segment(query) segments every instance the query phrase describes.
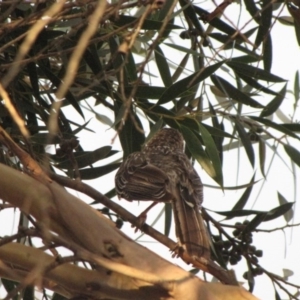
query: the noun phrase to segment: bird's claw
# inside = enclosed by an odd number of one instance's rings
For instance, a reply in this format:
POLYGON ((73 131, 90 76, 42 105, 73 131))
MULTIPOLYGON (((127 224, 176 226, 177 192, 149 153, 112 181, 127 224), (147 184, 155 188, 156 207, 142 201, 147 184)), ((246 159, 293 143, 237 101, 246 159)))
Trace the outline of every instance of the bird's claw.
POLYGON ((146 223, 147 215, 145 212, 142 212, 138 217, 137 215, 136 221, 136 225, 132 224, 131 227, 136 229, 134 231, 136 234, 138 230, 139 230, 143 231, 142 230, 143 225, 146 223))

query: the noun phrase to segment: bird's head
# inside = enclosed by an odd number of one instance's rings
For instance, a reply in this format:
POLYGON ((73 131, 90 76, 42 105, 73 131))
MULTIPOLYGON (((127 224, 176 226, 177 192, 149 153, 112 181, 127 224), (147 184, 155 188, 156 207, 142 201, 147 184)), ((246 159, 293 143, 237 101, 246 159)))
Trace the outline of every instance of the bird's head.
POLYGON ((164 128, 160 130, 146 143, 145 148, 168 147, 170 151, 178 151, 182 152, 184 149, 184 142, 183 138, 181 134, 178 130, 171 128, 164 128))

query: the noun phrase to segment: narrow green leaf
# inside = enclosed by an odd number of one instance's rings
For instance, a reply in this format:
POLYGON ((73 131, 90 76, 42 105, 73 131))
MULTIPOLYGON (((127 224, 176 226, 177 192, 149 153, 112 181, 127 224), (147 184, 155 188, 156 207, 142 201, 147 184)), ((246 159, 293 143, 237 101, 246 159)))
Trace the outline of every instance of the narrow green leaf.
MULTIPOLYGON (((211 25, 222 32, 223 32, 231 36, 232 34, 233 36, 236 32, 236 29, 226 23, 219 18, 214 18, 208 22, 211 25)), ((204 16, 202 15, 207 15, 210 13, 199 6, 193 6, 195 11, 201 19, 204 16)))
MULTIPOLYGON (((119 40, 117 37, 113 36, 111 36, 108 40, 109 49, 111 54, 112 55, 110 56, 115 58, 111 60, 113 67, 116 70, 120 70, 118 69, 123 68, 125 62, 125 58, 123 54, 119 51, 119 40)), ((122 76, 122 80, 120 77, 120 72, 118 72, 116 73, 118 81, 118 82, 124 86, 128 86, 129 85, 127 76, 122 76)))
POLYGON ((275 296, 275 300, 282 300, 277 291, 274 286, 275 296))
POLYGON ((125 65, 125 67, 126 73, 130 82, 136 82, 136 81, 138 78, 137 74, 137 70, 135 60, 133 55, 131 51, 129 51, 127 55, 127 61, 125 65))
POLYGON ((258 90, 275 96, 276 95, 278 95, 279 94, 267 88, 260 84, 257 80, 245 75, 241 73, 236 72, 237 75, 244 81, 249 85, 254 88, 258 90))
POLYGON ((298 44, 300 47, 300 24, 299 20, 295 20, 297 21, 295 22, 294 23, 295 32, 298 44))
MULTIPOLYGON (((94 91, 101 94, 101 97, 110 96, 111 96, 111 90, 112 90, 111 86, 109 86, 107 82, 102 82, 99 84, 95 85, 91 85, 91 79, 87 78, 75 78, 74 82, 79 85, 85 86, 83 87, 89 86, 89 90, 91 90, 91 94, 94 96, 93 90, 94 91)), ((86 93, 82 93, 83 96, 86 93)))
MULTIPOLYGON (((202 124, 207 130, 211 135, 218 137, 234 139, 236 139, 236 137, 231 134, 228 133, 223 130, 218 128, 215 126, 213 127, 209 125, 202 123, 202 124)), ((221 126, 220 127, 221 129, 221 126)))
POLYGON ((178 65, 177 69, 175 71, 172 76, 173 83, 174 82, 176 82, 185 69, 186 66, 189 59, 189 54, 186 54, 182 59, 178 65))
POLYGON ((59 144, 61 142, 61 138, 59 135, 55 135, 48 133, 44 132, 40 132, 31 136, 30 139, 31 142, 43 145, 55 144, 59 144))
POLYGON ((272 58, 273 54, 272 49, 272 40, 271 35, 272 34, 268 33, 265 40, 264 39, 263 56, 264 70, 268 71, 269 72, 271 71, 272 63, 272 58))
POLYGON ((74 122, 71 122, 69 119, 69 122, 73 125, 78 127, 72 131, 72 135, 74 136, 80 132, 80 131, 84 130, 94 133, 96 132, 88 128, 87 127, 87 126, 91 120, 91 119, 89 120, 83 124, 81 125, 78 124, 74 122))
POLYGON ((112 127, 114 126, 114 122, 106 115, 101 114, 95 111, 94 112, 95 116, 97 120, 105 125, 109 125, 107 126, 112 127))
MULTIPOLYGON (((116 196, 116 192, 115 188, 112 188, 111 190, 105 193, 105 196, 108 198, 114 198, 112 197, 116 196)), ((96 202, 95 200, 92 204, 96 203, 96 202)))
POLYGON ((288 2, 287 5, 287 7, 290 13, 293 18, 293 24, 295 31, 296 36, 299 47, 300 45, 300 26, 299 13, 299 9, 298 5, 293 4, 292 2, 288 2))
POLYGON ((182 8, 185 7, 184 11, 183 12, 186 18, 190 20, 194 26, 199 32, 199 33, 202 37, 204 33, 204 30, 196 14, 195 7, 194 5, 185 5, 188 3, 184 0, 179 0, 179 3, 182 8))
POLYGON ((244 55, 242 56, 238 56, 231 59, 232 62, 243 63, 247 64, 254 63, 259 61, 259 58, 258 57, 254 57, 251 55, 244 55))
POLYGON ((223 187, 223 178, 222 167, 218 151, 214 141, 211 135, 201 123, 198 124, 199 130, 205 146, 206 146, 206 153, 208 153, 208 155, 215 171, 216 176, 215 174, 214 180, 222 187, 223 187))
POLYGON ((83 57, 87 64, 95 75, 99 74, 103 69, 95 44, 91 44, 85 51, 83 55, 83 57))
POLYGON ((151 117, 151 116, 155 115, 157 119, 155 119, 155 122, 157 122, 160 118, 165 116, 170 117, 175 117, 174 113, 170 110, 162 106, 158 106, 154 105, 151 103, 139 103, 139 108, 143 110, 145 114, 151 117))
POLYGON ((263 42, 267 35, 269 31, 271 25, 272 17, 272 2, 271 2, 268 0, 262 0, 262 6, 260 23, 258 31, 255 42, 255 48, 258 48, 262 42, 263 42))
POLYGON ((286 145, 288 144, 284 145, 284 148, 286 152, 292 161, 298 165, 299 168, 300 166, 300 153, 297 149, 290 145, 286 145))
POLYGON ((182 133, 189 151, 192 155, 198 162, 208 174, 211 178, 216 178, 216 175, 215 170, 209 158, 204 150, 202 145, 199 140, 196 136, 190 129, 185 126, 180 126, 181 133, 182 133))
POLYGON ((198 127, 199 122, 193 118, 191 118, 188 116, 182 119, 177 121, 179 124, 187 127, 191 130, 195 132, 198 132, 199 130, 199 125, 198 127))
POLYGON ((262 213, 260 213, 255 216, 248 224, 244 229, 243 232, 252 232, 254 230, 265 220, 268 213, 266 212, 262 213))
MULTIPOLYGON (((219 122, 217 114, 213 106, 209 100, 208 101, 209 105, 209 109, 211 116, 213 127, 202 124, 202 125, 206 127, 206 128, 213 136, 214 141, 216 145, 220 159, 221 165, 223 164, 223 150, 224 134, 220 135, 218 134, 214 134, 210 129, 216 130, 218 132, 225 133, 225 130, 223 121, 219 122)), ((230 135, 231 140, 236 138, 232 135, 230 135)), ((224 186, 221 188, 224 189, 224 186)))
POLYGON ((262 59, 251 50, 241 45, 235 41, 231 41, 231 35, 226 35, 218 33, 212 33, 208 35, 210 37, 217 40, 225 45, 224 47, 226 47, 223 49, 229 49, 234 48, 242 52, 247 54, 257 60, 258 60, 262 59))
POLYGON ((277 218, 284 214, 291 209, 294 204, 293 202, 288 202, 273 209, 269 211, 246 210, 240 210, 220 211, 214 211, 214 212, 223 216, 230 217, 230 218, 248 216, 254 214, 258 216, 258 215, 261 217, 257 217, 256 221, 254 222, 253 220, 253 225, 254 225, 259 222, 264 222, 272 220, 277 218))
POLYGON ((255 164, 255 156, 251 141, 249 136, 242 125, 241 124, 237 119, 233 119, 236 125, 236 128, 238 132, 241 139, 243 145, 247 154, 249 160, 252 166, 253 168, 255 164))
MULTIPOLYGON (((131 109, 122 127, 122 130, 119 130, 118 133, 122 148, 124 152, 124 158, 126 158, 130 153, 141 150, 140 149, 145 140, 145 136, 142 132, 143 126, 137 114, 131 109)), ((115 118, 121 118, 121 121, 125 117, 124 114, 120 117, 120 111, 127 111, 122 103, 119 99, 114 101, 114 106, 115 118)))
MULTIPOLYGON (((157 86, 140 86, 136 88, 135 97, 147 99, 159 99, 161 96, 166 90, 166 88, 157 86)), ((134 87, 130 86, 126 86, 125 89, 126 93, 130 93, 134 87)))
POLYGON ((300 97, 300 89, 299 85, 300 87, 299 75, 299 71, 297 70, 295 74, 294 85, 294 90, 295 106, 296 106, 298 101, 300 97))
POLYGON ((300 132, 300 124, 298 123, 284 123, 280 125, 291 131, 300 132))
POLYGON ((267 119, 253 116, 250 116, 250 118, 265 125, 275 129, 288 135, 299 140, 300 140, 300 139, 298 136, 288 129, 288 127, 284 126, 287 124, 278 124, 271 121, 267 119))
POLYGON ((172 48, 181 52, 187 53, 188 54, 200 56, 200 55, 201 54, 196 51, 179 45, 169 43, 165 43, 163 44, 172 48))
POLYGON ((289 202, 284 204, 283 204, 273 209, 268 212, 266 218, 265 217, 264 221, 269 221, 277 218, 283 215, 289 211, 290 211, 292 207, 294 204, 293 202, 289 202))
MULTIPOLYGON (((107 157, 111 151, 112 146, 105 146, 92 151, 82 152, 78 152, 74 153, 74 156, 80 169, 93 164, 98 161, 107 157)), ((69 159, 66 159, 55 166, 61 169, 67 169, 73 166, 69 159)))
POLYGON ((265 171, 265 167, 266 151, 266 146, 264 140, 263 140, 259 137, 258 141, 259 145, 259 157, 260 169, 262 174, 266 179, 265 171))
MULTIPOLYGON (((52 83, 58 90, 59 87, 62 83, 62 81, 57 75, 53 73, 51 69, 49 69, 40 59, 39 63, 39 67, 40 69, 52 83)), ((66 100, 71 104, 80 115, 84 118, 84 116, 80 106, 79 105, 74 95, 69 91, 68 91, 65 96, 66 100)))
POLYGON ((168 88, 167 89, 162 95, 158 101, 156 105, 164 104, 174 99, 179 96, 183 93, 208 77, 213 74, 216 70, 220 68, 223 63, 224 62, 219 62, 206 68, 201 72, 197 72, 175 83, 168 88))
POLYGON ((259 23, 260 18, 261 14, 259 9, 257 8, 256 3, 254 0, 244 0, 244 4, 245 2, 246 9, 257 23, 259 23))
POLYGON ((155 49, 155 56, 156 64, 160 74, 165 86, 167 87, 171 86, 173 82, 172 79, 170 71, 169 65, 165 56, 161 48, 160 48, 158 44, 155 49))
POLYGON ((252 190, 254 184, 255 174, 254 174, 249 183, 249 187, 247 188, 241 197, 237 202, 232 209, 233 210, 242 210, 246 204, 248 200, 252 190))
MULTIPOLYGON (((139 19, 139 18, 122 14, 124 15, 118 15, 118 17, 114 22, 115 25, 119 27, 126 26, 131 27, 135 26, 139 19)), ((146 19, 142 24, 141 29, 148 30, 159 30, 161 27, 163 23, 164 22, 146 19)), ((171 23, 167 24, 166 29, 182 29, 184 28, 174 24, 171 23)))
POLYGON ((124 116, 126 109, 125 105, 123 104, 118 107, 118 111, 115 110, 115 121, 113 125, 111 126, 115 127, 120 123, 124 116))
MULTIPOLYGON (((179 100, 177 101, 176 102, 176 106, 174 109, 177 113, 177 114, 181 115, 182 110, 186 110, 187 106, 187 104, 191 104, 196 99, 196 95, 199 87, 199 85, 195 85, 195 86, 187 91, 187 93, 182 94, 179 100)), ((189 109, 191 106, 192 105, 188 105, 189 109)))
MULTIPOLYGON (((288 222, 293 218, 294 214, 294 212, 292 208, 289 210, 283 215, 286 221, 287 222, 288 222)), ((277 192, 278 200, 280 204, 281 205, 289 203, 286 199, 281 193, 277 192)))
POLYGON ((239 217, 248 216, 253 214, 257 215, 258 214, 265 213, 261 211, 251 210, 231 210, 229 211, 213 211, 216 213, 220 215, 232 218, 235 217, 239 217))
POLYGON ((273 82, 283 82, 287 80, 272 74, 269 72, 250 65, 245 64, 231 61, 225 63, 231 68, 238 73, 241 73, 249 77, 252 77, 258 80, 261 80, 273 82))
POLYGON ((288 26, 294 27, 294 22, 293 17, 289 16, 280 16, 279 18, 278 16, 278 21, 282 24, 288 26))
POLYGON ((224 79, 216 75, 212 75, 211 78, 212 82, 222 91, 229 97, 236 101, 246 105, 257 108, 262 108, 263 106, 259 103, 235 87, 230 83, 224 79))
POLYGON ((260 117, 265 117, 270 115, 274 113, 280 106, 285 97, 286 93, 286 91, 287 83, 286 83, 280 92, 275 96, 273 100, 268 103, 262 111, 260 115, 260 117))
POLYGON ((84 180, 89 180, 93 179, 98 178, 111 172, 117 169, 122 164, 120 163, 113 163, 111 164, 99 167, 83 169, 79 171, 81 179, 84 180))

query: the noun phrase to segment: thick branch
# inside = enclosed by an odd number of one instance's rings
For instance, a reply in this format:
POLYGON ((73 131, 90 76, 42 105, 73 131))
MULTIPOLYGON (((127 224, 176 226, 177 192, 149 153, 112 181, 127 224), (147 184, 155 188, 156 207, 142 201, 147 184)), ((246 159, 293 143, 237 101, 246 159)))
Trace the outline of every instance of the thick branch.
MULTIPOLYGON (((55 182, 48 182, 43 184, 28 176, 6 166, 0 164, 0 178, 4 178, 0 182, 0 198, 18 207, 28 214, 32 214, 40 224, 44 224, 43 228, 48 228, 60 234, 62 238, 69 240, 90 252, 101 256, 106 263, 104 267, 97 267, 97 271, 92 271, 99 276, 96 282, 101 282, 99 293, 102 292, 102 284, 106 287, 102 295, 109 293, 111 297, 118 299, 145 299, 153 292, 166 295, 166 291, 170 295, 169 299, 222 299, 248 299, 256 298, 241 288, 204 283, 198 278, 161 258, 155 254, 131 240, 115 227, 114 223, 109 220, 92 208, 67 192, 55 182), (133 269, 149 273, 161 279, 154 284, 145 280, 138 280, 133 269), (122 271, 122 265, 132 267, 132 274, 122 271), (138 297, 132 296, 131 292, 144 292, 146 296, 138 297), (123 291, 119 297, 114 297, 119 290, 123 291), (120 267, 116 268, 116 262, 120 267), (43 223, 46 217, 47 222, 43 223)), ((42 263, 40 270, 43 270, 43 258, 35 253, 31 255, 31 250, 21 251, 18 244, 8 244, 1 247, 0 258, 9 263, 14 263, 31 271, 34 264, 35 268, 42 263), (30 255, 30 261, 23 253, 30 255), (14 251, 7 247, 16 247, 14 251), (31 261, 32 265, 26 265, 31 261)), ((64 265, 56 267, 53 271, 66 267, 64 265)), ((72 286, 77 286, 76 278, 72 282, 72 286)), ((84 285, 82 292, 86 292, 88 288, 84 285)), ((41 277, 48 277, 41 271, 41 277)), ((68 277, 74 271, 67 271, 68 277)), ((56 283, 60 285, 62 281, 58 279, 56 283)), ((39 251, 44 254, 41 250, 32 249, 32 251, 39 251)), ((48 235, 49 240, 52 236, 48 235)))

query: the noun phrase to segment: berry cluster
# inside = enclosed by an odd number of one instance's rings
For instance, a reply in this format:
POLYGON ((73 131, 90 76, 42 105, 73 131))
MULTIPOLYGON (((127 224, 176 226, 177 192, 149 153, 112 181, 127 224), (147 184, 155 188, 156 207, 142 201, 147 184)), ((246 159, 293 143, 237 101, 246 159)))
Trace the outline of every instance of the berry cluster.
MULTIPOLYGON (((236 265, 244 256, 248 262, 248 265, 251 266, 251 272, 252 276, 260 275, 264 272, 261 267, 254 267, 258 262, 258 258, 263 256, 263 251, 258 249, 253 245, 252 246, 253 241, 252 232, 247 230, 247 225, 250 223, 247 220, 242 223, 241 222, 237 222, 233 231, 233 235, 236 239, 224 240, 222 239, 222 235, 213 235, 214 245, 215 249, 217 253, 221 255, 224 262, 226 265, 228 262, 232 265, 236 265)), ((248 279, 250 275, 250 271, 245 272, 243 278, 248 279)))
POLYGON ((63 157, 73 152, 73 150, 79 146, 79 142, 76 138, 72 138, 70 139, 66 139, 61 142, 59 146, 56 150, 56 154, 60 157, 63 157))
POLYGON ((232 265, 234 265, 238 263, 238 261, 240 261, 242 257, 242 253, 238 247, 237 248, 235 244, 228 240, 222 240, 222 236, 217 235, 219 236, 214 236, 214 242, 215 240, 214 246, 217 253, 221 254, 223 260, 226 265, 228 262, 232 265))

